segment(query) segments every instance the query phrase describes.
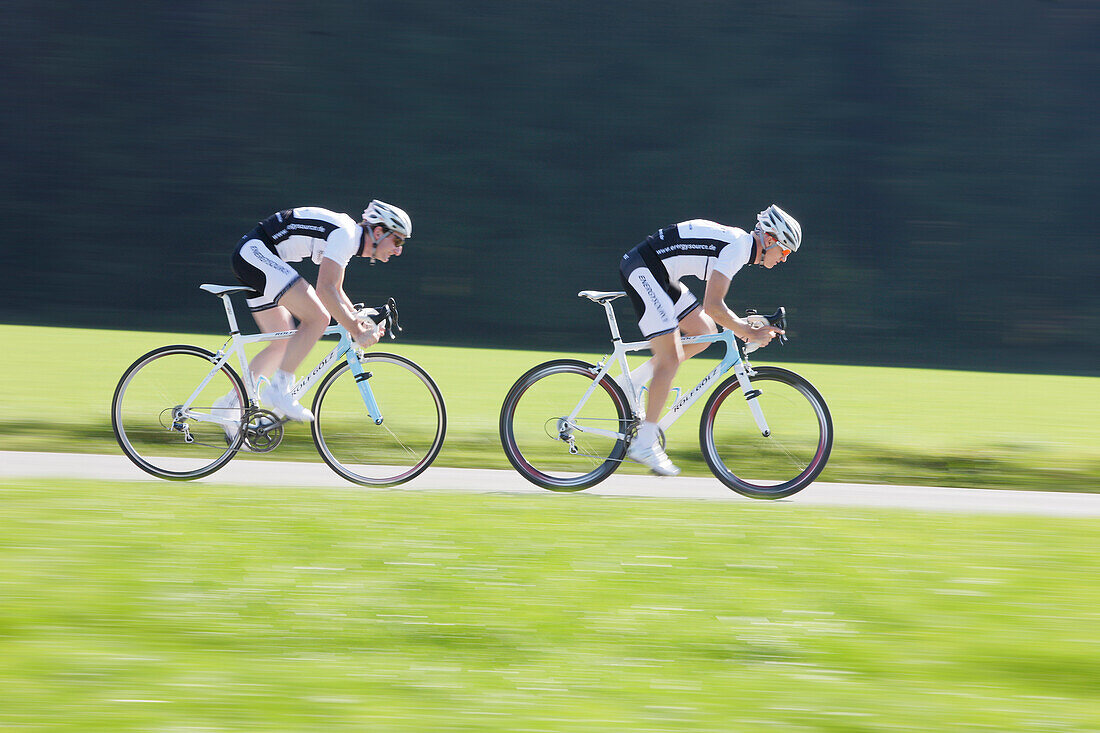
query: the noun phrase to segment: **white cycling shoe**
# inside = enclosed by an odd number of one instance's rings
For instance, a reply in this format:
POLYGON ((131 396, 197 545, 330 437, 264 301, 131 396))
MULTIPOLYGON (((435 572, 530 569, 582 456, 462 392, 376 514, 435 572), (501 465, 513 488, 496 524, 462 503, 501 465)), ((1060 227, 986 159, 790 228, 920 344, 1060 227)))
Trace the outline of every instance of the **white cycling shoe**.
POLYGON ((311 422, 315 419, 313 413, 302 405, 287 392, 279 389, 273 382, 261 394, 261 401, 277 415, 293 421, 311 422))
POLYGON ((647 467, 654 473, 661 476, 675 476, 680 473, 680 469, 674 465, 658 443, 654 443, 648 446, 643 446, 633 442, 628 446, 627 453, 628 458, 636 461, 647 467))
POLYGON ((211 413, 216 417, 233 420, 233 423, 222 425, 228 445, 232 445, 239 431, 239 421, 241 417, 240 404, 236 391, 232 391, 212 402, 211 413))

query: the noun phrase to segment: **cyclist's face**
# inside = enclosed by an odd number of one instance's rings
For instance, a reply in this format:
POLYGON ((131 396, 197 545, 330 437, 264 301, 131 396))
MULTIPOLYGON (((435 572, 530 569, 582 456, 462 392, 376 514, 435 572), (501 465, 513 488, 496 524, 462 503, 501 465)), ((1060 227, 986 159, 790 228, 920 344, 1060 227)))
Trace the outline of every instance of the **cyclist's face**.
POLYGON ((400 256, 403 250, 404 239, 394 232, 386 232, 380 227, 376 227, 374 231, 377 244, 374 250, 373 258, 386 263, 391 256, 400 256))
POLYGON ((764 237, 765 250, 762 256, 761 263, 765 268, 770 269, 780 262, 785 262, 791 251, 785 249, 781 244, 779 244, 776 238, 770 234, 765 234, 764 237))

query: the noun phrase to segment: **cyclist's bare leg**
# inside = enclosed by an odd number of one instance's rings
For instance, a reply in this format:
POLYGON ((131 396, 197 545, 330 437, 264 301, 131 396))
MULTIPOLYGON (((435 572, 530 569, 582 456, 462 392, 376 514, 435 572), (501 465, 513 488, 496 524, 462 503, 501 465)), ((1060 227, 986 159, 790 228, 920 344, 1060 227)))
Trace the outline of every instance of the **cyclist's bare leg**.
POLYGON ((649 343, 653 355, 652 359, 653 375, 650 381, 646 409, 647 422, 656 423, 667 399, 676 373, 685 356, 679 329, 654 337, 649 343))
POLYGON ((278 365, 279 369, 292 374, 320 339, 330 322, 330 315, 322 304, 313 287, 305 279, 300 279, 280 298, 279 305, 299 320, 297 333, 284 343, 284 350, 278 365))
MULTIPOLYGON (((287 340, 276 340, 268 343, 251 361, 249 367, 254 376, 271 377, 275 369, 281 364, 287 349, 287 340)), ((280 305, 266 310, 253 312, 254 320, 262 333, 270 333, 294 330, 294 321, 290 311, 280 305)))
MULTIPOLYGON (((687 336, 696 336, 717 333, 716 323, 700 306, 687 315, 680 323, 680 331, 687 336)), ((637 389, 650 380, 654 371, 656 363, 649 360, 631 371, 631 379, 637 389)), ((710 343, 681 346, 684 360, 688 359, 705 350, 710 343)))
POLYGON ((628 456, 646 466, 659 475, 670 476, 678 474, 680 470, 673 465, 659 444, 657 419, 670 391, 672 381, 680 364, 685 358, 679 328, 669 333, 658 336, 650 340, 649 344, 654 357, 650 360, 653 366, 653 375, 650 383, 645 421, 638 427, 636 438, 628 445, 628 456))
MULTIPOLYGON (((680 364, 688 358, 705 350, 710 344, 695 344, 684 347, 681 340, 681 330, 676 331, 658 336, 650 340, 650 348, 653 355, 650 364, 652 371, 647 398, 645 422, 639 428, 639 440, 644 443, 651 443, 656 440, 657 425, 680 364)), ((700 308, 696 308, 681 321, 680 326, 687 335, 702 335, 716 332, 717 328, 713 319, 700 308)))
MULTIPOLYGON (((680 322, 680 329, 685 336, 697 336, 717 333, 717 326, 714 320, 706 312, 701 306, 695 309, 680 322)), ((684 360, 688 359, 710 347, 710 343, 683 345, 684 360)))
POLYGON ((278 367, 270 379, 269 385, 262 400, 264 404, 281 417, 297 421, 312 421, 315 417, 308 409, 302 406, 292 392, 294 384, 294 371, 318 342, 329 324, 330 316, 321 303, 313 287, 303 279, 299 279, 281 296, 278 308, 268 309, 275 312, 269 317, 260 314, 256 321, 262 328, 266 326, 276 327, 288 325, 291 315, 298 320, 298 327, 292 336, 282 344, 281 355, 278 347, 257 356, 260 363, 254 367, 260 369, 270 368, 278 358, 278 367), (285 316, 279 311, 285 311, 289 316, 285 316))

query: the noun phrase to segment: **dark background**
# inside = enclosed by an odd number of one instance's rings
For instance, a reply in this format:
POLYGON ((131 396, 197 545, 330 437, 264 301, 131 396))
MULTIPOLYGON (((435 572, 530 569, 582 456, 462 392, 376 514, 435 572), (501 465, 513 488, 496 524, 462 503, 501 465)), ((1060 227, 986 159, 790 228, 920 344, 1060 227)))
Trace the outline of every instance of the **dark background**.
MULTIPOLYGON (((399 299, 410 342, 594 350, 607 342, 601 309, 575 297, 580 289, 618 289, 617 257, 658 227, 696 216, 750 229, 760 208, 777 201, 804 224, 804 248, 776 270, 743 269, 730 292, 731 308, 788 306, 796 339, 786 356, 799 360, 1100 374, 1097 226, 1099 3, 1023 0, 884 3, 832 1, 748 2, 320 2, 76 2, 8 0, 0 22, 0 158, 3 162, 0 245, 6 272, 0 319, 10 323, 215 332, 225 328, 222 308, 196 287, 203 282, 231 283, 230 247, 258 220, 281 208, 315 204, 357 216, 371 197, 406 207, 415 221, 415 236, 401 257, 371 268, 362 260, 349 266, 346 289, 356 300, 399 299)), ((625 307, 619 312, 627 336, 638 334, 625 307)))

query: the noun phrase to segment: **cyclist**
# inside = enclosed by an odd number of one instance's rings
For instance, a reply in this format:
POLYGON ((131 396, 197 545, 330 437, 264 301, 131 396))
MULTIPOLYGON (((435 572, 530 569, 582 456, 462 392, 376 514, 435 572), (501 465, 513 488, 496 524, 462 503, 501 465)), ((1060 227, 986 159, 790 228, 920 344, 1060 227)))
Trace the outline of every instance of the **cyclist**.
POLYGON ((753 232, 700 219, 686 221, 658 230, 620 259, 620 277, 638 316, 640 329, 654 356, 629 374, 635 387, 650 381, 645 417, 628 449, 628 456, 660 475, 671 476, 680 473, 659 444, 657 420, 671 390, 672 381, 682 361, 704 350, 710 344, 681 345, 681 332, 689 336, 717 333, 717 325, 730 330, 741 340, 764 346, 783 330, 770 326, 755 327, 729 309, 724 302, 732 278, 744 265, 753 264, 770 269, 799 248, 802 236, 800 223, 774 203, 759 214, 753 232), (706 282, 702 310, 696 297, 680 282, 688 274, 706 282))
MULTIPOLYGON (((271 342, 251 360, 250 369, 255 376, 271 376, 269 384, 262 394, 263 402, 277 414, 296 421, 312 421, 315 417, 289 393, 295 381, 293 373, 320 339, 333 316, 364 349, 376 343, 383 334, 383 327, 359 318, 343 288, 345 268, 353 256, 369 257, 373 266, 375 261, 387 262, 391 256, 400 256, 405 242, 412 234, 412 221, 404 209, 373 199, 357 224, 349 215, 317 207, 301 207, 280 211, 260 222, 239 240, 231 260, 237 279, 255 291, 246 301, 262 333, 294 330, 294 318, 300 323, 292 338, 271 342), (320 266, 316 290, 289 264, 307 258, 320 266)), ((215 401, 215 409, 239 408, 235 392, 215 401)), ((226 427, 228 439, 235 438, 236 428, 226 427)))

